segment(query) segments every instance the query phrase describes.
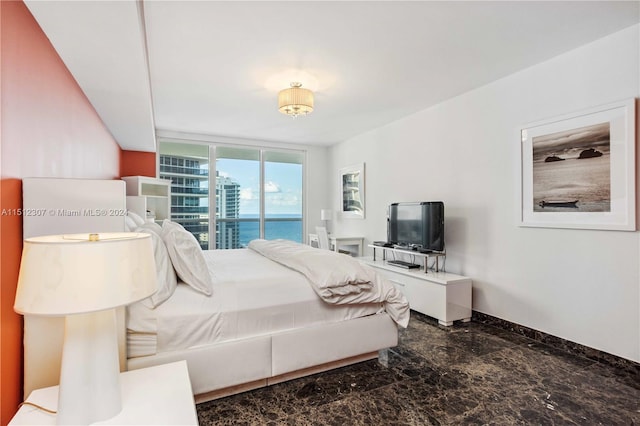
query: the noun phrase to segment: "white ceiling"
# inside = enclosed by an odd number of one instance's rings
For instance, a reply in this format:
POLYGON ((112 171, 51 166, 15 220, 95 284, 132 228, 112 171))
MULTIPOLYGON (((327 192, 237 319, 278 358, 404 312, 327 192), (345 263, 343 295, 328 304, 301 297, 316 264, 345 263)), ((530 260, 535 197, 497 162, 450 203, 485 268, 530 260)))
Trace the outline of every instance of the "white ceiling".
POLYGON ((123 149, 155 151, 155 131, 160 130, 302 144, 329 145, 383 125, 640 22, 640 3, 636 1, 545 1, 535 2, 513 1, 484 2, 434 1, 281 1, 193 1, 26 1, 27 5, 123 149), (314 113, 294 120, 277 112, 277 92, 296 79, 316 93, 314 113))

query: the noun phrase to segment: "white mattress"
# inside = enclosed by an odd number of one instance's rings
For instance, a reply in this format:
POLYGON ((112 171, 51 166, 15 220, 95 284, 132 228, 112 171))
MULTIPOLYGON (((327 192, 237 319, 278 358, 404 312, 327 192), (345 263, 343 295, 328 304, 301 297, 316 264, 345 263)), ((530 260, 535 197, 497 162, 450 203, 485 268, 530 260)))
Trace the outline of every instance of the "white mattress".
POLYGON ((184 283, 180 283, 173 296, 153 311, 139 303, 129 306, 127 323, 128 357, 142 356, 262 335, 321 323, 347 320, 376 313, 383 309, 380 303, 353 305, 329 305, 318 297, 305 277, 248 249, 231 250, 213 250, 203 252, 214 282, 213 296, 207 297, 193 290, 184 283))

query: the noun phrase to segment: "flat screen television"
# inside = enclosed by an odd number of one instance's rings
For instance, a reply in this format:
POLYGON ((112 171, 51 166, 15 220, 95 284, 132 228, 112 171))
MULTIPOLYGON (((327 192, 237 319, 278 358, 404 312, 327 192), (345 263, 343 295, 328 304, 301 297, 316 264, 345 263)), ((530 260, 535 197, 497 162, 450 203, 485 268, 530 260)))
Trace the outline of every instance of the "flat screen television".
POLYGON ((399 245, 426 252, 431 251, 444 251, 444 204, 440 201, 430 201, 428 202, 416 202, 394 203, 389 206, 388 229, 388 242, 399 245))

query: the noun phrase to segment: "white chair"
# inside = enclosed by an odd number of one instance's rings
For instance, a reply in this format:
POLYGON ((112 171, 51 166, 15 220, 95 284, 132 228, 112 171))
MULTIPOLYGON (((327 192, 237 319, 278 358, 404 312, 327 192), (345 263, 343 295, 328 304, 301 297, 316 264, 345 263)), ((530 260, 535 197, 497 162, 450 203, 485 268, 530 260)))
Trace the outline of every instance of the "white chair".
POLYGON ((329 242, 328 233, 326 227, 322 227, 318 226, 316 228, 316 233, 318 237, 318 244, 320 249, 331 250, 330 244, 329 242))
MULTIPOLYGON (((320 249, 331 250, 335 249, 331 245, 329 240, 328 233, 326 227, 320 227, 316 227, 316 232, 318 239, 318 244, 320 249)), ((351 255, 350 251, 339 249, 337 251, 342 254, 346 254, 351 255)))

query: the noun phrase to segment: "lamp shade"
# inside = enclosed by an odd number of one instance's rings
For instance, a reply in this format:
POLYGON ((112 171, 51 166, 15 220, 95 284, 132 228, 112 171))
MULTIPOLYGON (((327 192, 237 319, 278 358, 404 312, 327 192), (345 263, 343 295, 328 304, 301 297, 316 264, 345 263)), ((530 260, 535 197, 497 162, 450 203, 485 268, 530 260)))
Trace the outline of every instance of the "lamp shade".
POLYGON ((152 243, 149 234, 139 233, 106 233, 102 234, 84 234, 58 235, 29 238, 24 241, 22 258, 14 308, 17 313, 26 314, 52 316, 95 312, 129 304, 144 299, 155 292, 157 284, 152 243))
POLYGON ((305 115, 311 113, 314 108, 314 99, 313 92, 310 90, 302 88, 302 84, 294 82, 295 83, 291 83, 291 87, 280 91, 278 95, 278 106, 281 113, 296 117, 299 115, 305 115))
POLYGON ((333 220, 332 219, 332 210, 328 209, 321 209, 321 214, 320 214, 322 222, 323 221, 333 220))

